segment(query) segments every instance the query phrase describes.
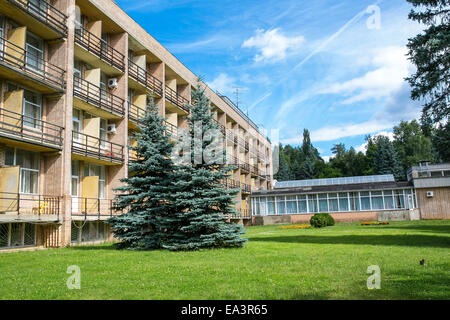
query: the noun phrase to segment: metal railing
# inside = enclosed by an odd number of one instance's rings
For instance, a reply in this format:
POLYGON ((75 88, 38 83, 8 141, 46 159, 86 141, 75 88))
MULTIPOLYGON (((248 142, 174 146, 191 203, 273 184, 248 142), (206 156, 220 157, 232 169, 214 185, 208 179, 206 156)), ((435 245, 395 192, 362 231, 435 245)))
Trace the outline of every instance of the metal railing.
POLYGON ((240 161, 239 160, 238 158, 231 155, 227 155, 226 158, 227 161, 226 161, 228 165, 234 165, 238 166, 240 161))
POLYGON ((7 1, 26 12, 44 24, 54 29, 65 37, 67 36, 67 17, 64 13, 53 6, 46 0, 40 0, 38 5, 31 1, 27 0, 9 0, 7 1))
POLYGON ((42 56, 24 49, 9 41, 4 38, 0 37, 0 62, 4 65, 19 69, 19 72, 63 89, 65 89, 66 84, 65 80, 65 70, 44 60, 42 56))
POLYGON ((243 170, 247 172, 250 172, 250 165, 247 163, 244 162, 242 163, 243 162, 239 163, 239 167, 242 171, 243 170))
POLYGON ((165 88, 165 93, 166 99, 172 103, 188 113, 190 112, 189 107, 189 103, 188 99, 185 98, 179 94, 174 90, 167 86, 165 88))
POLYGON ((128 59, 128 70, 129 76, 146 87, 152 90, 157 93, 157 94, 162 95, 162 85, 163 87, 162 81, 161 81, 147 72, 147 71, 139 66, 135 63, 128 59))
POLYGON ((238 143, 238 136, 230 129, 226 129, 226 138, 236 144, 238 143))
POLYGON ((232 214, 222 216, 227 219, 251 219, 252 216, 251 211, 250 209, 238 209, 236 210, 237 214, 232 214))
POLYGON ((128 103, 128 116, 131 121, 138 123, 142 123, 141 119, 142 120, 145 116, 146 109, 145 111, 145 109, 137 106, 129 102, 128 103))
POLYGON ((1 108, 0 109, 0 134, 6 134, 14 136, 16 138, 28 139, 38 143, 55 145, 59 148, 61 148, 63 144, 63 132, 64 128, 50 123, 1 108))
POLYGON ((96 36, 85 28, 81 26, 75 26, 75 42, 81 46, 88 51, 98 56, 102 60, 122 71, 125 71, 125 56, 102 39, 96 36))
POLYGON ((223 179, 219 182, 226 188, 232 189, 236 188, 240 188, 240 183, 238 181, 228 178, 224 179, 223 179))
POLYGON ((251 192, 251 186, 245 183, 241 182, 240 184, 241 190, 242 192, 249 193, 251 192))
POLYGON ((99 219, 103 217, 109 217, 122 214, 124 212, 121 210, 116 210, 114 205, 117 200, 109 199, 92 198, 80 197, 72 197, 72 208, 71 212, 72 216, 77 217, 98 217, 99 219))
POLYGON ((114 162, 122 163, 124 160, 124 146, 104 140, 99 138, 84 134, 79 132, 73 131, 72 134, 72 152, 79 154, 83 156, 94 158, 107 161, 114 162))
POLYGON ((78 97, 88 103, 98 107, 108 112, 118 114, 116 115, 124 116, 125 112, 124 107, 124 99, 110 93, 106 90, 99 87, 75 75, 74 76, 74 96, 78 97))
POLYGON ((56 215, 58 220, 61 212, 62 196, 53 196, 37 194, 27 194, 3 192, 0 192, 0 213, 8 215, 8 214, 19 215, 31 215, 36 216, 39 218, 43 216, 56 215))

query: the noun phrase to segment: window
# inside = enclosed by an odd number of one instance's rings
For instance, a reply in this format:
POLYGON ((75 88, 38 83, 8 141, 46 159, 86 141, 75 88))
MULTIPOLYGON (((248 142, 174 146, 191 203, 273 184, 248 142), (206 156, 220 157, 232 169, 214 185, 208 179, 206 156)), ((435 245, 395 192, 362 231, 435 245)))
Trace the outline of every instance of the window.
POLYGON ((335 193, 332 193, 328 194, 328 199, 329 211, 331 212, 335 212, 339 211, 339 208, 337 194, 335 193))
POLYGON ((276 196, 277 208, 277 214, 285 214, 286 212, 286 208, 285 197, 283 196, 278 196, 277 198, 276 196))
POLYGON ((300 195, 296 197, 298 198, 298 200, 297 205, 298 203, 298 213, 306 213, 307 211, 307 203, 306 196, 304 195, 300 195))
POLYGON ((106 240, 106 224, 102 221, 83 222, 79 221, 72 221, 71 234, 71 242, 74 243, 80 242, 99 241, 106 240))
POLYGON ((368 192, 360 192, 361 210, 371 210, 370 193, 368 192))
POLYGON ((374 191, 372 192, 371 193, 372 209, 384 209, 384 207, 382 193, 381 191, 374 191))
POLYGON ((387 209, 393 209, 394 207, 394 202, 393 191, 391 190, 387 191, 383 191, 384 201, 384 208, 387 209))
POLYGON ((324 194, 320 194, 318 195, 319 199, 319 211, 322 212, 327 212, 329 211, 328 208, 327 194, 326 193, 324 194))
POLYGON ((10 166, 20 166, 20 193, 29 194, 38 194, 39 176, 39 153, 32 152, 18 149, 8 148, 7 147, 5 157, 5 165, 10 166))
POLYGON ((272 215, 276 214, 275 213, 274 201, 274 197, 268 197, 267 202, 267 214, 272 215))
POLYGON ((71 195, 76 197, 78 196, 79 176, 79 161, 75 160, 74 159, 71 163, 71 195))
POLYGON ((395 204, 396 208, 400 209, 401 208, 405 208, 405 204, 403 190, 396 190, 395 193, 395 204))
POLYGON ((107 77, 105 73, 101 72, 100 86, 101 90, 100 95, 101 93, 101 99, 102 99, 106 100, 108 96, 107 93, 108 93, 107 88, 107 77))
POLYGON ((297 203, 296 196, 287 196, 286 199, 286 205, 287 213, 289 214, 293 214, 298 213, 297 207, 297 203))
POLYGON ((99 199, 105 199, 106 195, 106 170, 105 166, 90 164, 85 164, 84 171, 84 176, 98 176, 99 178, 99 188, 98 192, 99 196, 99 199))
POLYGON ((36 245, 36 225, 28 223, 0 223, 0 248, 22 247, 27 246, 32 246, 36 245))
POLYGON ((81 141, 81 135, 78 133, 81 133, 81 111, 76 109, 73 109, 73 118, 72 116, 73 124, 73 139, 76 141, 81 141))
POLYGON ((43 71, 43 57, 44 53, 43 48, 43 40, 30 33, 27 33, 26 46, 26 65, 37 71, 43 71))
POLYGON ((314 195, 308 195, 308 208, 310 213, 318 212, 317 194, 312 194, 314 195))
POLYGON ((100 146, 105 149, 106 147, 107 149, 108 145, 107 140, 108 140, 107 133, 107 124, 108 126, 107 120, 103 119, 100 119, 100 134, 99 132, 100 140, 100 146))
POLYGON ((40 125, 42 106, 42 99, 41 95, 24 89, 23 116, 24 114, 23 124, 26 126, 38 129, 40 129, 40 125))
POLYGON ((352 192, 348 195, 350 195, 349 199, 350 201, 350 210, 353 211, 359 211, 360 209, 360 201, 358 192, 352 192))
POLYGON ((339 211, 349 211, 348 193, 339 193, 339 211))

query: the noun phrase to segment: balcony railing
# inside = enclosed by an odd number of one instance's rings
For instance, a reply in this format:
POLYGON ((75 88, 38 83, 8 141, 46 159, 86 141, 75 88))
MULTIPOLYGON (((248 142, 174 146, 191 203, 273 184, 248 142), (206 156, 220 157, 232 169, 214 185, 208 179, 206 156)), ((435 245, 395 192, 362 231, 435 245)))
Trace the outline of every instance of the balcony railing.
POLYGON ((238 166, 239 164, 239 159, 233 156, 229 155, 226 156, 227 162, 227 164, 230 165, 234 165, 238 166))
POLYGON ((38 20, 42 23, 54 29, 65 37, 67 36, 67 16, 62 12, 53 6, 46 0, 40 0, 38 5, 32 1, 28 0, 7 0, 38 20))
POLYGON ((72 152, 79 154, 83 156, 89 157, 112 162, 122 163, 124 160, 124 146, 104 140, 99 138, 84 134, 79 132, 73 131, 72 134, 72 152))
POLYGON ((58 88, 65 89, 66 84, 65 81, 65 70, 44 60, 42 56, 36 53, 28 51, 3 38, 0 37, 0 62, 4 65, 18 69, 18 71, 26 75, 47 83, 53 86, 57 86, 58 88))
POLYGON ((233 215, 224 215, 224 218, 229 219, 251 219, 251 210, 247 209, 237 209, 237 214, 233 215))
POLYGON ((230 129, 226 129, 226 138, 236 144, 238 143, 238 138, 236 134, 230 129))
POLYGON ((174 138, 177 138, 179 133, 178 129, 179 128, 174 125, 166 121, 164 123, 166 126, 166 130, 167 134, 168 134, 174 138))
POLYGON ((16 138, 31 140, 32 142, 49 145, 55 145, 59 150, 62 146, 63 142, 63 132, 64 128, 38 119, 20 114, 1 108, 0 109, 0 135, 5 134, 10 135, 16 138))
POLYGON ((260 174, 259 173, 259 169, 257 165, 250 165, 250 173, 256 175, 260 174))
POLYGON ((240 183, 237 181, 232 179, 226 178, 228 179, 222 179, 220 183, 225 187, 230 189, 239 188, 240 188, 240 183))
POLYGON ((251 186, 245 183, 241 182, 240 184, 241 190, 242 192, 249 193, 251 192, 251 186))
POLYGON ((102 60, 122 71, 125 71, 125 56, 117 50, 110 46, 107 42, 100 38, 96 36, 85 28, 81 26, 75 26, 75 42, 88 51, 98 56, 102 60))
POLYGON ((75 75, 74 76, 74 96, 75 96, 88 103, 98 107, 108 112, 118 114, 116 115, 124 116, 124 100, 116 95, 110 93, 106 90, 99 87, 75 75))
POLYGON ((115 209, 115 200, 109 199, 92 198, 78 197, 72 197, 72 216, 77 217, 85 217, 83 218, 91 217, 104 218, 122 214, 123 211, 115 209))
POLYGON ((129 59, 128 62, 128 68, 129 76, 146 87, 150 89, 155 91, 157 94, 162 95, 162 81, 161 81, 147 72, 147 71, 136 64, 129 59))
POLYGON ((250 172, 250 165, 248 163, 242 162, 240 164, 239 162, 239 167, 242 171, 243 170, 247 172, 250 172))
POLYGON ((190 112, 189 107, 189 103, 188 99, 185 98, 179 94, 174 90, 167 86, 165 88, 165 95, 168 101, 177 106, 188 113, 190 112))
POLYGON ((56 220, 59 220, 61 211, 62 197, 58 196, 52 196, 36 194, 26 194, 16 193, 0 192, 0 213, 7 215, 12 215, 16 218, 21 216, 33 216, 37 218, 41 218, 51 216, 51 215, 56 216, 56 220))
POLYGON ((129 102, 128 103, 128 116, 130 120, 137 123, 141 123, 142 122, 141 120, 145 117, 145 113, 147 111, 143 108, 137 106, 129 102))

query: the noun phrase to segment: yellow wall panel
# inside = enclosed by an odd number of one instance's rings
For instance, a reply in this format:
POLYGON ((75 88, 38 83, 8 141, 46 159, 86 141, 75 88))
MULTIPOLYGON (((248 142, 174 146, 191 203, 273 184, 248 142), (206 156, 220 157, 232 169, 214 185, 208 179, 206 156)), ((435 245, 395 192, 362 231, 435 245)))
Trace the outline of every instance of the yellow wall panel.
POLYGON ((6 167, 0 168, 0 212, 17 211, 17 197, 19 190, 19 184, 20 166, 15 166, 13 167, 6 167))
POLYGON ((98 201, 99 192, 98 194, 99 186, 99 176, 89 176, 83 178, 81 184, 82 205, 82 212, 93 213, 98 213, 98 201))
MULTIPOLYGON (((17 46, 20 48, 25 49, 26 37, 26 27, 20 27, 13 29, 9 30, 8 35, 8 41, 17 46)), ((24 52, 17 48, 12 45, 9 45, 6 49, 6 53, 11 56, 21 61, 15 61, 15 63, 19 63, 24 62, 25 60, 24 52)))
POLYGON ((20 120, 20 116, 23 111, 23 104, 24 90, 14 90, 16 91, 9 92, 5 94, 4 109, 8 111, 14 112, 15 113, 5 112, 3 116, 3 122, 6 123, 1 125, 8 130, 20 131, 22 124, 20 120))

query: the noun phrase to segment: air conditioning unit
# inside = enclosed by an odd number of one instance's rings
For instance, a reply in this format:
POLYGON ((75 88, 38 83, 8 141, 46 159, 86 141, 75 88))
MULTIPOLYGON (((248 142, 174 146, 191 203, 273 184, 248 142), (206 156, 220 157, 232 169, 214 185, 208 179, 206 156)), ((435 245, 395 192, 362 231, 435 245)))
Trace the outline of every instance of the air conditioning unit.
POLYGON ((110 89, 114 89, 118 87, 118 82, 117 78, 112 78, 108 79, 108 86, 110 89))
POLYGON ((429 199, 430 198, 434 196, 434 192, 432 191, 427 191, 426 195, 429 199))
POLYGON ((110 134, 115 134, 116 132, 116 124, 108 124, 107 129, 107 133, 110 134))

